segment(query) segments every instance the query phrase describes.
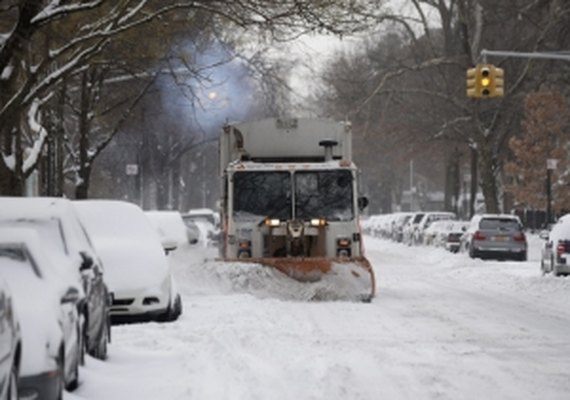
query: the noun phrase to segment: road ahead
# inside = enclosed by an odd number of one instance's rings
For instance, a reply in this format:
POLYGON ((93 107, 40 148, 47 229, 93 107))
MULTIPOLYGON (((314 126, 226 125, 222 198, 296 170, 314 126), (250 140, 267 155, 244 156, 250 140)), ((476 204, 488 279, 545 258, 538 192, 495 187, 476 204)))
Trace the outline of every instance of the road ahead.
POLYGON ((184 298, 185 312, 179 321, 167 324, 150 323, 115 327, 109 361, 102 362, 89 358, 83 370, 80 388, 72 394, 66 393, 66 399, 328 399, 567 399, 570 395, 570 278, 540 277, 535 247, 528 263, 470 260, 464 255, 453 255, 438 249, 409 247, 367 237, 367 254, 375 268, 378 281, 378 297, 370 304, 341 302, 311 303, 286 299, 286 290, 280 290, 278 299, 269 297, 263 290, 263 276, 233 276, 204 267, 199 261, 177 263, 177 276, 184 298), (241 292, 243 286, 255 287, 255 296, 241 292))

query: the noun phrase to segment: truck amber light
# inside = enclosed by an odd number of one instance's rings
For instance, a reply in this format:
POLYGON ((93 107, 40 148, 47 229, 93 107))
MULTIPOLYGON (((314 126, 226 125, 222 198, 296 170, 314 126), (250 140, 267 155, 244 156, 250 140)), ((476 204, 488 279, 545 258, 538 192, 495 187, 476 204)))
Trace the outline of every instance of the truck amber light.
POLYGON ((344 239, 338 239, 337 242, 338 247, 349 247, 351 245, 351 241, 348 239, 342 238, 344 239))
POLYGON ((311 219, 310 223, 311 223, 312 226, 325 226, 327 223, 328 222, 324 219, 311 219))
POLYGON ((280 224, 280 220, 278 219, 266 219, 265 221, 265 225, 270 226, 279 226, 280 224))

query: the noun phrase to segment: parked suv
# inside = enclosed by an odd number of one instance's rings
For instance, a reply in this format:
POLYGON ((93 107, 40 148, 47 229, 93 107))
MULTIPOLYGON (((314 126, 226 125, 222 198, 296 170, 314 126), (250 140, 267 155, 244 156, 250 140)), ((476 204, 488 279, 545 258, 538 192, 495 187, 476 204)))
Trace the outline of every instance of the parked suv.
POLYGON ((96 253, 86 232, 77 216, 74 208, 69 200, 61 198, 20 198, 0 197, 0 226, 31 228, 38 232, 43 245, 48 248, 51 263, 60 269, 61 273, 67 274, 80 283, 85 293, 85 299, 79 303, 81 317, 84 319, 84 339, 87 352, 96 358, 105 359, 107 355, 107 345, 110 339, 109 298, 108 291, 103 279, 103 268, 100 260, 96 253))
POLYGON ((522 224, 518 216, 507 214, 484 214, 482 215, 476 215, 472 218, 467 230, 461 239, 461 246, 462 250, 467 252, 471 258, 513 259, 520 261, 526 261, 527 257, 527 243, 522 224))
POLYGON ((570 214, 566 214, 565 216, 561 217, 558 221, 552 228, 550 232, 546 231, 540 235, 545 241, 542 251, 541 265, 541 269, 544 274, 551 272, 555 276, 570 274, 570 214))

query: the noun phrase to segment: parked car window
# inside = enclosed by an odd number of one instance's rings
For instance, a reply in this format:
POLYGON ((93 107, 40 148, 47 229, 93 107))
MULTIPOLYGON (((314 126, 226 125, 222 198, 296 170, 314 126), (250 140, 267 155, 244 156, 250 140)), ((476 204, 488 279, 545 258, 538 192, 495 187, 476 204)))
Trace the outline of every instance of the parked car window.
POLYGON ((518 222, 514 219, 500 218, 495 218, 491 219, 482 219, 480 223, 480 229, 497 230, 519 230, 520 226, 518 222))

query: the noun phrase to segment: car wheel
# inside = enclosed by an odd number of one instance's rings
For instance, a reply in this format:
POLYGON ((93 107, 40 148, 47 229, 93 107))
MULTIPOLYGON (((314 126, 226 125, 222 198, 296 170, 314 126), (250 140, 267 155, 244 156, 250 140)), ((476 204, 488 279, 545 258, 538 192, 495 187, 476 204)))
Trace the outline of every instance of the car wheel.
POLYGON ((177 294, 172 308, 171 311, 169 318, 170 321, 174 321, 177 320, 182 313, 182 304, 181 295, 177 294))
POLYGON ((558 269, 557 263, 556 265, 554 262, 555 261, 552 261, 551 266, 551 268, 553 276, 557 277, 561 275, 558 269))
POLYGON ((57 400, 63 400, 63 392, 65 384, 65 372, 64 349, 65 348, 61 347, 57 361, 58 380, 56 392, 57 400))
POLYGON ((9 380, 8 392, 8 396, 7 399, 10 400, 18 400, 18 390, 17 381, 18 373, 16 365, 16 363, 14 363, 11 370, 9 380))
POLYGON ((181 298, 179 294, 177 294, 173 303, 171 303, 166 311, 159 320, 161 321, 170 322, 177 320, 180 315, 181 315, 182 311, 182 303, 181 298))
POLYGON ((94 357, 100 360, 105 360, 107 357, 108 353, 109 331, 108 326, 104 326, 102 330, 101 337, 100 337, 97 345, 93 353, 94 357))
POLYGON ((79 376, 79 368, 81 361, 84 357, 85 351, 85 347, 82 335, 78 331, 78 336, 79 342, 77 348, 77 352, 75 362, 74 361, 73 374, 71 380, 65 386, 65 390, 71 391, 75 390, 78 386, 79 376))

